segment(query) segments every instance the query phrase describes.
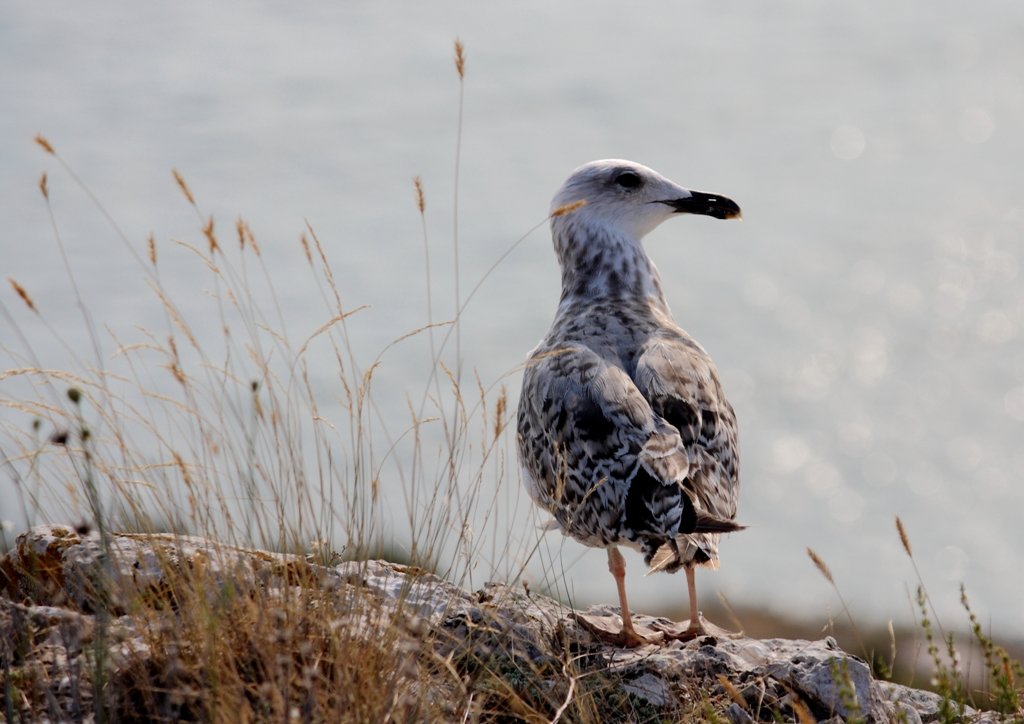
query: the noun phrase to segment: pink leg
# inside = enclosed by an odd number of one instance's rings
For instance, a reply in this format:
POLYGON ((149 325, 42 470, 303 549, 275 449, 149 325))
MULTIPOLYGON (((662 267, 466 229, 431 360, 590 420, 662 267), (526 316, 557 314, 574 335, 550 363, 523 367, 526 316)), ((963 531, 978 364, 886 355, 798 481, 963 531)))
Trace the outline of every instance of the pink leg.
POLYGON ((690 605, 690 620, 689 625, 685 632, 687 636, 694 637, 706 634, 698 609, 695 581, 695 567, 688 565, 685 567, 690 605))
POLYGON ((693 566, 687 564, 684 568, 687 580, 690 608, 690 619, 687 628, 682 630, 675 628, 664 632, 667 639, 686 641, 708 634, 698 610, 695 581, 695 570, 693 566))
POLYGON ((609 571, 611 572, 616 582, 620 604, 621 616, 623 624, 621 635, 623 646, 638 646, 651 642, 635 630, 628 604, 624 581, 625 571, 625 561, 617 546, 611 545, 607 549, 609 571))

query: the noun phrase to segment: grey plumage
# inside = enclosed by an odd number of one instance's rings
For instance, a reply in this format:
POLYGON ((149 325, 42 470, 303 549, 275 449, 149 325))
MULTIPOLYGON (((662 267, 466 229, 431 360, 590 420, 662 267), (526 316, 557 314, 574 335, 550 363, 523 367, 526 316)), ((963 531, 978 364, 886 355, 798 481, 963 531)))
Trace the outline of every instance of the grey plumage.
POLYGON ((645 167, 625 161, 595 161, 576 170, 553 200, 552 233, 562 273, 562 294, 556 316, 547 336, 531 354, 525 370, 518 412, 518 449, 525 482, 533 500, 553 516, 561 530, 587 546, 606 547, 624 544, 640 550, 651 569, 671 571, 696 565, 717 567, 719 534, 740 528, 735 523, 739 485, 737 425, 733 409, 726 399, 714 364, 703 348, 675 323, 664 297, 658 272, 642 248, 641 237, 676 212, 702 213, 725 218, 739 215, 739 207, 726 198, 683 189, 645 167), (567 214, 560 211, 581 199, 585 204, 567 214))

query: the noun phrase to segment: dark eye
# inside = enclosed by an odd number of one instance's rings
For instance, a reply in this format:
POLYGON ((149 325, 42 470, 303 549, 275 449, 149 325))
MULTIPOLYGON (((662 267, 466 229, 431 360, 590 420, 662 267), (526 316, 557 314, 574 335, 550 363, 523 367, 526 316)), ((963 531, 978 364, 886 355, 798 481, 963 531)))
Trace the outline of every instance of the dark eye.
POLYGON ((631 171, 623 171, 616 176, 614 180, 615 183, 620 186, 627 189, 635 189, 641 186, 643 182, 639 175, 631 171))

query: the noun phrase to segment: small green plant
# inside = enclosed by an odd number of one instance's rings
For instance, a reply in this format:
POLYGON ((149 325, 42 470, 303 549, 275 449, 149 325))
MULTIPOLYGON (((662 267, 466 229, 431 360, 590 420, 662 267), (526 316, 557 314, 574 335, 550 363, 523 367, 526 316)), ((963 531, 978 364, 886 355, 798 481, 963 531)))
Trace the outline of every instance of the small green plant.
POLYGON ((958 665, 958 658, 952 633, 942 637, 947 658, 943 658, 936 634, 933 628, 933 623, 929 616, 928 598, 923 585, 918 585, 916 599, 920 617, 919 624, 925 639, 927 651, 932 663, 934 672, 931 684, 942 697, 939 713, 940 720, 944 722, 955 722, 962 720, 967 702, 967 687, 958 665))
POLYGON ((988 678, 988 689, 982 693, 987 694, 991 707, 1002 714, 1015 715, 1020 719, 1024 717, 1021 702, 1022 691, 1018 688, 1024 685, 1024 666, 1012 658, 1004 648, 996 644, 990 636, 984 633, 976 615, 970 606, 965 587, 961 584, 961 603, 968 615, 973 636, 983 652, 988 678))
MULTIPOLYGON (((971 639, 960 641, 942 626, 916 563, 908 534, 902 520, 897 516, 896 526, 901 544, 911 563, 918 582, 914 600, 916 625, 924 640, 924 647, 932 673, 928 685, 941 696, 937 717, 941 722, 962 722, 969 707, 995 711, 1016 721, 1024 721, 1024 710, 1022 706, 1024 667, 983 631, 976 615, 970 606, 964 585, 960 587, 961 602, 970 622, 971 639), (962 664, 961 648, 965 645, 976 645, 985 662, 980 689, 972 684, 974 680, 962 664)), ((897 669, 896 634, 890 621, 889 626, 890 649, 888 657, 866 648, 829 567, 815 551, 808 549, 807 553, 813 564, 836 592, 866 659, 871 662, 873 674, 879 678, 890 678, 897 669)), ((854 716, 859 710, 848 676, 841 671, 832 671, 843 706, 854 716)))
POLYGON ((845 712, 847 722, 851 724, 863 722, 864 718, 862 714, 860 703, 856 694, 856 689, 849 672, 847 660, 834 659, 831 664, 832 679, 836 683, 839 702, 845 712))
POLYGON ((919 625, 933 670, 931 685, 942 698, 938 714, 941 721, 950 723, 962 721, 968 706, 993 710, 1016 721, 1024 721, 1024 711, 1021 707, 1021 694, 1022 666, 982 631, 979 621, 970 606, 964 584, 960 585, 960 601, 968 616, 973 637, 985 659, 984 683, 981 690, 973 691, 961 663, 961 656, 953 633, 945 631, 940 623, 915 560, 909 537, 901 519, 896 516, 896 527, 903 548, 911 562, 918 581, 915 598, 919 625))

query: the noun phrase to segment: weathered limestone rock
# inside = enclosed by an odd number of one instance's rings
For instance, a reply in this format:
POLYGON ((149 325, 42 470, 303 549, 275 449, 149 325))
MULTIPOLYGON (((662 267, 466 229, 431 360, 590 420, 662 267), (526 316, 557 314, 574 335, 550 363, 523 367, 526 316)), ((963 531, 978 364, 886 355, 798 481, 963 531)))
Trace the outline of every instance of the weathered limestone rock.
MULTIPOLYGON (((64 526, 45 526, 27 532, 0 562, 0 663, 5 671, 34 671, 30 679, 42 692, 35 700, 24 691, 18 701, 4 701, 4 707, 27 718, 92 718, 91 684, 83 681, 82 652, 95 644, 98 615, 106 616, 104 643, 113 682, 118 671, 150 661, 152 636, 142 635, 152 624, 152 612, 188 605, 189 597, 257 596, 261 607, 281 606, 307 590, 334 601, 357 594, 374 605, 345 605, 338 621, 379 642, 387 631, 401 630, 402 640, 425 642, 448 678, 436 694, 449 700, 452 719, 487 719, 478 702, 514 691, 514 700, 539 708, 548 719, 560 717, 574 697, 587 694, 600 716, 624 721, 699 720, 714 712, 734 722, 797 720, 808 715, 819 721, 934 722, 942 701, 937 695, 873 679, 867 663, 838 649, 831 637, 818 641, 704 637, 691 642, 627 649, 608 647, 591 636, 561 603, 516 587, 490 583, 477 592, 466 592, 422 570, 380 561, 345 562, 332 566, 315 565, 304 558, 222 545, 200 538, 169 535, 113 535, 107 559, 97 536, 81 536, 64 526)), ((968 710, 969 721, 997 721, 993 716, 968 710)), ((596 606, 587 613, 610 615, 615 609, 596 606)), ((656 624, 659 620, 637 615, 639 624, 656 624)), ((432 681, 420 671, 419 681, 432 681)))

